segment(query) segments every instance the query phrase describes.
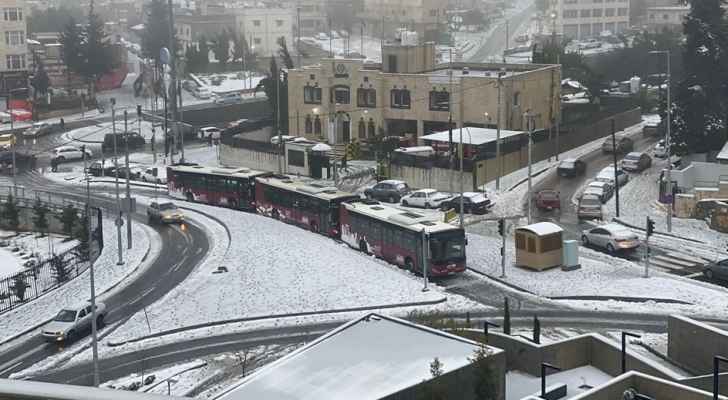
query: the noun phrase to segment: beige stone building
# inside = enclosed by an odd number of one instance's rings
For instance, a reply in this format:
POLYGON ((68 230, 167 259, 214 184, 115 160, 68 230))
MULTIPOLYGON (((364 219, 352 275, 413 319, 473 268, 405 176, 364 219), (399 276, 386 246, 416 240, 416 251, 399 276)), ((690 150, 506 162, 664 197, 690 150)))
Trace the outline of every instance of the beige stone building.
POLYGON ((361 60, 343 59, 323 59, 320 64, 289 71, 288 101, 289 111, 289 132, 294 135, 322 139, 332 144, 348 143, 352 138, 368 139, 382 132, 391 136, 409 136, 414 140, 426 134, 447 129, 449 118, 459 127, 461 118, 465 126, 495 127, 498 113, 498 75, 502 73, 501 110, 501 129, 520 130, 524 128, 523 114, 529 110, 536 115, 536 129, 549 128, 559 117, 559 108, 561 72, 559 65, 515 64, 471 64, 435 65, 434 44, 415 46, 383 46, 383 64, 364 64, 361 60))
POLYGON ((615 35, 623 32, 630 27, 630 0, 555 0, 555 8, 552 8, 552 14, 556 17, 555 24, 557 33, 573 39, 585 39, 599 36, 603 31, 608 31, 615 35))
POLYGON ((28 8, 25 0, 0 0, 0 54, 0 96, 6 96, 8 92, 14 89, 27 87, 28 70, 30 63, 28 58, 27 35, 27 24, 28 8))
POLYGON ((654 33, 662 32, 666 30, 674 32, 682 32, 684 21, 690 11, 690 6, 672 5, 674 6, 652 7, 647 8, 647 30, 654 33))
POLYGON ((426 41, 436 41, 439 30, 444 30, 447 22, 446 9, 448 2, 440 0, 363 0, 363 9, 359 16, 367 25, 370 32, 376 32, 390 38, 400 29, 417 32, 420 38, 426 41))

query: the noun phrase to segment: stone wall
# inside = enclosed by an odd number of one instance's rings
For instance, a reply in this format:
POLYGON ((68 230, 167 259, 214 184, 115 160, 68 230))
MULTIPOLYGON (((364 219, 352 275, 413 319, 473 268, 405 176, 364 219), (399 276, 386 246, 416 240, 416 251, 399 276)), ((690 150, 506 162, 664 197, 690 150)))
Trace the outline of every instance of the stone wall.
MULTIPOLYGON (((708 374, 713 372, 713 355, 728 356, 728 333, 703 323, 681 316, 669 316, 668 321, 668 357, 696 374, 708 374)), ((722 367, 721 372, 728 371, 727 367, 722 367)))

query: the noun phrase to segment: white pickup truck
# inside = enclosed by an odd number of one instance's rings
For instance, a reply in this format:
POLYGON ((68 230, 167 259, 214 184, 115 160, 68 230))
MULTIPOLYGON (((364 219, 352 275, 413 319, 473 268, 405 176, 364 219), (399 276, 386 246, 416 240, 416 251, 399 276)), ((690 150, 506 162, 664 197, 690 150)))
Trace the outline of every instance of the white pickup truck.
MULTIPOLYGON (((59 343, 62 342, 71 342, 80 337, 80 335, 86 332, 90 332, 92 324, 92 310, 90 302, 74 308, 66 308, 61 310, 52 321, 45 325, 42 329, 42 335, 46 341, 59 343)), ((103 326, 104 320, 107 312, 105 304, 96 302, 96 318, 97 328, 103 326)))

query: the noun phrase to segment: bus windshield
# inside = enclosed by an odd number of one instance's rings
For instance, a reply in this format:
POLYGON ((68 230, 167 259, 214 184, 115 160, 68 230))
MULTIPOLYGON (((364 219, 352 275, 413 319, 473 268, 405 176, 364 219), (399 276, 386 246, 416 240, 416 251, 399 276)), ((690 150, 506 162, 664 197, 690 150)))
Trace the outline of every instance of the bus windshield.
POLYGON ((436 235, 431 235, 430 240, 430 245, 431 259, 436 262, 439 261, 444 261, 461 258, 465 258, 465 242, 464 233, 461 231, 436 235))

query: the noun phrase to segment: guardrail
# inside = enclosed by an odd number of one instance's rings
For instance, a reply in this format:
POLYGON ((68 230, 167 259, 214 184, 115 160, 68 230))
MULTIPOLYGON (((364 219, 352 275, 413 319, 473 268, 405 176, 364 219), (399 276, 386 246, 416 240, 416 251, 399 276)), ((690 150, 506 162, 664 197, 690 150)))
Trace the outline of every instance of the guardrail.
POLYGON ((168 400, 181 399, 183 398, 118 390, 116 391, 91 387, 70 385, 23 380, 0 379, 0 398, 4 399, 21 400, 132 400, 168 400))

